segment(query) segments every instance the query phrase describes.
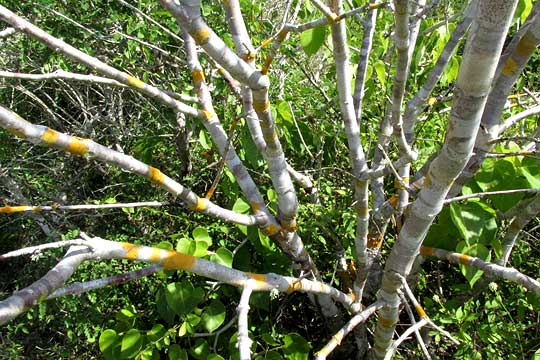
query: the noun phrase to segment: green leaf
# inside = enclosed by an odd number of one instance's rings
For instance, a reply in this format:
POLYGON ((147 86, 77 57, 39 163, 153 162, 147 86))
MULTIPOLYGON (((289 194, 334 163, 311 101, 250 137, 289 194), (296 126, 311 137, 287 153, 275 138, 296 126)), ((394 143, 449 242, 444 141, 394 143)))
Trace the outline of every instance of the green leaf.
POLYGON ((233 258, 233 254, 229 249, 219 247, 216 251, 210 258, 211 261, 225 266, 231 268, 232 266, 233 258))
POLYGON ((387 72, 386 71, 386 67, 383 61, 381 60, 377 60, 374 65, 375 71, 377 75, 377 77, 383 88, 384 86, 385 88, 387 72))
POLYGON ((174 312, 180 316, 188 314, 195 309, 196 306, 204 300, 204 290, 200 288, 194 288, 192 284, 186 281, 180 283, 172 283, 167 285, 165 292, 167 303, 174 312))
POLYGON ((168 358, 170 360, 188 360, 188 355, 186 350, 181 348, 178 344, 174 344, 170 346, 169 347, 167 352, 168 358))
POLYGON ((147 332, 147 338, 151 341, 156 341, 163 337, 165 335, 166 331, 165 327, 161 324, 155 324, 152 328, 152 329, 147 332))
POLYGON ((208 253, 207 248, 208 250, 209 244, 205 241, 194 240, 183 238, 179 239, 176 247, 176 251, 186 254, 192 255, 198 257, 205 257, 208 253))
POLYGON ((294 333, 290 333, 284 337, 284 345, 283 350, 286 359, 295 360, 307 360, 308 356, 311 346, 303 337, 298 334, 294 333))
POLYGON ((221 301, 217 300, 213 300, 210 305, 206 307, 202 315, 202 322, 204 327, 207 331, 211 333, 221 326, 225 322, 226 311, 225 307, 221 301))
POLYGON ((305 52, 309 56, 314 55, 319 49, 325 41, 326 35, 327 30, 325 26, 320 26, 303 32, 300 36, 300 41, 301 45, 305 52))
POLYGON ((479 242, 489 245, 496 235, 497 230, 496 215, 495 211, 485 204, 481 202, 474 201, 470 201, 464 204, 454 203, 450 204, 450 212, 451 218, 464 240, 470 245, 479 242))
POLYGON ((156 295, 156 304, 157 310, 161 317, 169 324, 175 323, 174 322, 175 313, 173 309, 168 303, 165 294, 165 289, 159 289, 156 295))
POLYGON ((212 354, 206 359, 209 360, 223 360, 225 359, 221 356, 217 354, 212 354))
POLYGON ((190 350, 191 355, 197 359, 201 360, 205 360, 209 357, 210 353, 209 347, 208 343, 205 340, 199 339, 196 342, 195 346, 193 346, 190 350))
POLYGON ((290 105, 287 101, 283 101, 278 104, 277 110, 279 114, 288 125, 293 125, 294 123, 293 116, 290 105))
POLYGON ((142 347, 143 339, 140 333, 137 329, 132 329, 125 333, 121 342, 121 358, 126 359, 132 358, 136 356, 140 351, 142 347))
MULTIPOLYGON (((479 258, 485 261, 489 261, 491 257, 490 254, 489 249, 483 245, 479 243, 468 245, 462 241, 458 245, 456 250, 460 253, 479 258)), ((460 264, 460 268, 462 273, 468 281, 471 287, 472 288, 476 281, 478 281, 484 272, 473 267, 460 264)))
POLYGON ((110 329, 106 329, 106 330, 102 332, 99 338, 99 346, 100 350, 103 354, 106 359, 111 359, 113 356, 113 348, 120 343, 120 339, 115 330, 110 329))
POLYGON ((207 230, 203 227, 198 226, 193 230, 192 234, 194 239, 198 241, 202 241, 207 242, 208 246, 212 245, 212 240, 207 230))
POLYGON ((250 205, 243 200, 242 198, 238 198, 235 202, 233 206, 232 210, 238 213, 248 213, 250 210, 250 205))
POLYGON ((199 133, 199 143, 203 148, 205 150, 210 150, 211 148, 210 141, 209 141, 205 131, 203 130, 202 129, 199 133))

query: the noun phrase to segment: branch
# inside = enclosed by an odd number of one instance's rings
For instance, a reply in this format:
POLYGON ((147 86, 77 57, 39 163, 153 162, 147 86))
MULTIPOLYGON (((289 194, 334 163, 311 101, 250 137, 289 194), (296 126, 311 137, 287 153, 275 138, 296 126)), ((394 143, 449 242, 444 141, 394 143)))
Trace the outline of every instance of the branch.
POLYGON ((239 350, 240 360, 247 360, 251 359, 251 349, 252 341, 249 337, 248 322, 248 313, 250 308, 249 301, 253 289, 248 286, 243 288, 241 299, 237 307, 238 323, 238 331, 237 346, 239 350))
POLYGON ((58 148, 79 156, 90 156, 100 161, 115 165, 127 171, 148 179, 156 185, 185 201, 189 210, 202 212, 229 222, 247 225, 263 225, 267 221, 264 217, 239 214, 221 207, 203 198, 199 197, 194 193, 155 168, 124 154, 105 147, 89 139, 85 139, 64 134, 43 126, 35 125, 23 119, 16 114, 0 106, 0 126, 18 136, 37 144, 58 148))
POLYGON ((500 134, 507 130, 515 124, 520 121, 529 117, 540 113, 540 106, 536 106, 531 108, 512 116, 506 120, 505 119, 504 123, 498 126, 497 133, 500 134))
MULTIPOLYGON (((58 69, 51 73, 39 74, 18 73, 6 71, 0 71, 0 78, 17 79, 23 80, 38 81, 53 79, 59 79, 71 81, 76 81, 87 82, 116 87, 127 88, 133 88, 113 79, 93 75, 79 74, 58 69)), ((164 90, 162 91, 172 98, 182 101, 196 103, 198 100, 194 97, 180 93, 164 90)))
POLYGON ((0 255, 0 261, 10 258, 15 257, 26 255, 33 255, 38 254, 44 251, 44 250, 61 248, 62 247, 79 245, 77 246, 87 246, 87 241, 79 239, 74 240, 61 241, 50 243, 29 247, 24 248, 13 251, 0 255))
POLYGON ((172 98, 164 92, 122 71, 118 70, 79 50, 59 39, 54 37, 0 5, 0 19, 8 23, 17 29, 27 34, 51 48, 54 52, 59 52, 71 58, 76 61, 85 65, 92 69, 125 85, 137 90, 146 95, 159 101, 163 104, 177 111, 196 117, 201 117, 204 115, 194 108, 172 98))
POLYGON ((16 29, 12 27, 8 27, 3 30, 0 31, 0 39, 8 38, 9 37, 15 34, 16 30, 16 29))
POLYGON ((378 294, 388 304, 380 310, 374 338, 377 345, 372 348, 371 356, 375 359, 382 359, 391 345, 392 337, 398 317, 400 303, 398 293, 401 283, 397 275, 408 276, 428 229, 443 206, 445 198, 454 180, 462 171, 472 153, 475 142, 475 135, 478 131, 485 103, 514 11, 517 4, 506 0, 480 0, 477 16, 474 20, 473 33, 469 35, 465 48, 456 84, 451 115, 449 121, 445 142, 437 157, 431 164, 427 177, 429 179, 414 202, 409 207, 409 213, 391 253, 387 259, 382 282, 382 287, 378 294))
POLYGON ((118 203, 110 204, 96 204, 68 205, 55 204, 48 206, 28 206, 24 205, 20 206, 8 206, 0 207, 0 213, 34 212, 66 210, 95 210, 117 208, 125 208, 148 207, 158 207, 172 205, 175 203, 166 202, 150 201, 148 202, 118 203))
POLYGON ((91 250, 89 250, 90 244, 85 244, 85 247, 75 246, 70 247, 65 255, 47 274, 37 281, 22 290, 15 293, 5 300, 0 301, 0 325, 4 324, 39 303, 55 290, 61 287, 73 273, 82 262, 93 257, 91 250))
POLYGON ((82 282, 76 282, 65 287, 58 289, 45 298, 49 300, 60 297, 71 295, 80 295, 86 292, 106 287, 107 286, 120 284, 154 274, 162 269, 159 265, 153 265, 137 270, 104 278, 81 283, 82 282))
POLYGON ((455 202, 469 199, 474 198, 480 198, 495 195, 503 195, 519 193, 540 193, 540 189, 536 188, 528 189, 519 189, 505 190, 488 192, 476 193, 460 196, 444 200, 445 205, 455 202))
POLYGON ((506 267, 483 261, 481 259, 463 254, 440 249, 423 246, 420 251, 420 254, 424 256, 433 256, 441 259, 445 259, 453 263, 457 263, 473 267, 483 271, 488 274, 508 280, 519 284, 538 295, 540 295, 540 283, 534 279, 524 274, 513 268, 506 267))
POLYGON ((385 304, 380 299, 353 317, 349 321, 339 332, 332 336, 331 340, 320 350, 315 354, 315 358, 318 360, 326 359, 335 348, 340 345, 344 337, 348 334, 358 325, 368 320, 371 315, 372 315, 385 304))

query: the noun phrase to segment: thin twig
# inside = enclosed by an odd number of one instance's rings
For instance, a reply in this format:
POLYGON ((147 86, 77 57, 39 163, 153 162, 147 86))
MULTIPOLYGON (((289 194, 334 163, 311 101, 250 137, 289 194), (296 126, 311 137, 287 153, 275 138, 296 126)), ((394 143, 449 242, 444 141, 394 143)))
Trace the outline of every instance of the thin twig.
POLYGON ((474 198, 480 198, 493 195, 503 195, 519 193, 539 193, 540 189, 536 188, 529 189, 523 188, 525 189, 518 189, 506 190, 487 192, 464 195, 444 200, 444 205, 455 202, 469 199, 474 198))

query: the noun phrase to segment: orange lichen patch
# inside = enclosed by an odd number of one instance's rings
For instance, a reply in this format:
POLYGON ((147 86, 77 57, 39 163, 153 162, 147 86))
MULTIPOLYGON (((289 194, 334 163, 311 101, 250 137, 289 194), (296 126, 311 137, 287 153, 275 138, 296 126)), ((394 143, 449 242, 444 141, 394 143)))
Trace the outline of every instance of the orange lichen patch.
POLYGON ((420 255, 425 256, 433 256, 433 250, 435 250, 431 247, 422 246, 420 249, 420 255))
POLYGON ((80 156, 84 155, 89 152, 88 151, 88 146, 87 144, 88 140, 83 138, 77 137, 73 137, 70 143, 68 144, 67 151, 73 154, 80 155, 80 156))
POLYGON ((168 251, 162 264, 165 269, 186 270, 192 269, 197 260, 196 257, 190 255, 184 254, 172 250, 168 251))
POLYGON ((267 132, 263 134, 263 136, 264 140, 268 143, 269 142, 275 142, 277 138, 277 133, 276 135, 275 131, 270 131, 272 132, 267 132))
POLYGON ((286 292, 289 293, 290 293, 301 290, 302 288, 302 284, 300 280, 294 280, 296 281, 292 281, 289 287, 286 292))
POLYGON ((436 97, 430 97, 427 102, 429 106, 432 106, 433 105, 438 101, 436 97))
POLYGON ((343 332, 341 329, 339 332, 332 336, 332 339, 339 345, 340 345, 342 340, 343 340, 343 332))
MULTIPOLYGON (((273 40, 273 38, 269 38, 265 40, 260 44, 260 46, 258 47, 263 48, 270 44, 273 40)), ((279 37, 279 34, 278 35, 279 37)))
POLYGON ((206 43, 208 40, 210 36, 210 32, 208 28, 203 28, 196 31, 191 34, 193 38, 198 45, 202 45, 206 43))
POLYGON ((334 13, 330 13, 328 17, 332 22, 336 22, 340 20, 340 19, 339 15, 338 15, 334 13))
POLYGON ((288 33, 288 31, 284 29, 282 29, 277 35, 276 39, 280 42, 282 42, 287 37, 288 33))
POLYGON ((379 318, 379 322, 383 327, 388 328, 393 328, 396 323, 396 321, 395 319, 391 319, 380 316, 379 318))
POLYGON ((359 207, 357 210, 357 215, 364 218, 368 216, 369 212, 369 208, 367 207, 359 207))
POLYGON ((151 252, 149 257, 151 262, 153 263, 157 263, 161 261, 162 257, 163 256, 161 256, 164 250, 155 248, 151 248, 151 252))
POLYGON ((399 197, 398 194, 394 194, 389 200, 388 198, 388 202, 392 207, 397 208, 398 202, 399 197))
POLYGON ((128 75, 127 80, 129 86, 134 87, 138 89, 141 89, 143 86, 144 85, 142 81, 139 79, 130 75, 128 75))
POLYGON ((140 247, 140 246, 135 245, 130 243, 127 243, 123 242, 125 243, 120 243, 121 245, 127 253, 126 252, 125 258, 131 260, 136 260, 137 258, 140 247))
POLYGON ((198 197, 197 199, 197 203, 193 206, 192 205, 189 209, 193 211, 202 211, 206 209, 207 207, 207 199, 198 197))
POLYGON ((424 187, 429 187, 431 184, 431 180, 429 174, 426 174, 425 178, 424 179, 424 187))
POLYGON ((465 254, 461 254, 459 258, 459 262, 465 265, 468 265, 471 261, 472 259, 473 258, 465 254))
POLYGON ((54 130, 50 128, 46 128, 48 129, 41 135, 41 139, 48 144, 53 144, 57 141, 59 137, 59 133, 54 130))
POLYGON ((422 307, 423 306, 417 305, 416 304, 415 308, 418 314, 421 318, 427 318, 427 315, 422 307))
POLYGON ((205 199, 210 200, 214 193, 216 189, 214 186, 211 186, 205 196, 205 199))
POLYGON ((192 73, 192 77, 194 84, 196 84, 205 80, 205 78, 204 74, 202 70, 193 70, 192 73))
POLYGON ((253 107, 256 112, 264 112, 269 108, 270 104, 268 100, 267 100, 263 102, 254 102, 253 107))
POLYGON ((267 75, 267 74, 269 70, 270 65, 272 61, 272 57, 268 56, 265 59, 264 63, 261 69, 261 73, 265 75, 267 75))
POLYGON ((200 110, 201 116, 202 119, 208 121, 209 121, 214 117, 214 113, 210 111, 204 110, 200 110))
POLYGON ((270 224, 263 228, 263 232, 268 236, 270 236, 274 235, 279 232, 280 228, 278 225, 274 224, 270 224))
POLYGON ((3 206, 5 207, 0 207, 0 213, 11 213, 22 212, 26 210, 32 208, 29 206, 3 206))
POLYGON ((290 221, 282 224, 283 229, 290 232, 295 232, 297 229, 296 221, 294 219, 290 221))
POLYGON ((258 289, 262 289, 266 287, 267 286, 267 282, 266 275, 248 272, 245 273, 252 278, 254 281, 255 279, 255 288, 258 289))
POLYGON ((157 185, 162 185, 164 181, 165 177, 165 175, 158 169, 151 166, 149 166, 148 177, 149 180, 153 183, 157 185))
POLYGON ((510 77, 510 76, 514 75, 517 70, 519 66, 518 65, 512 57, 509 57, 502 70, 502 73, 506 76, 510 77))
POLYGON ((533 35, 531 33, 527 32, 526 32, 517 45, 515 51, 516 54, 522 57, 528 57, 535 51, 536 47, 536 42, 533 35))
POLYGON ((250 205, 253 211, 256 212, 260 211, 262 207, 260 203, 255 202, 251 202, 250 205))
POLYGON ((368 243, 367 245, 369 249, 377 249, 381 247, 382 245, 382 236, 379 235, 381 234, 368 234, 368 243))
POLYGON ((367 185, 367 181, 361 180, 355 180, 355 186, 358 187, 365 187, 367 185))
POLYGON ((243 56, 243 60, 247 62, 251 62, 256 59, 256 53, 252 51, 250 51, 243 56))

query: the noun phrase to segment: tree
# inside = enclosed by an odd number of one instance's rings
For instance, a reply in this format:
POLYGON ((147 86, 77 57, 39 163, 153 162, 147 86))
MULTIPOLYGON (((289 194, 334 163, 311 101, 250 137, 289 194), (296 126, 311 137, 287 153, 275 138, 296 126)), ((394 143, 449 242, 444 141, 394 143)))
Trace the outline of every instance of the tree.
MULTIPOLYGON (((233 345, 230 356, 266 358, 306 358, 311 345, 297 333, 263 336, 272 324, 250 326, 250 305, 257 307, 256 292, 305 293, 306 299, 293 306, 318 310, 326 328, 312 344, 315 358, 354 356, 376 359, 390 358, 406 337, 414 332, 424 355, 438 355, 463 341, 456 353, 474 351, 474 341, 459 329, 452 335, 436 323, 445 316, 425 310, 415 294, 430 288, 433 262, 424 262, 429 256, 459 264, 469 288, 456 293, 462 302, 454 304, 456 326, 468 300, 496 290, 494 281, 504 279, 521 285, 522 310, 532 312, 538 305, 540 286, 534 275, 509 266, 521 230, 540 212, 535 114, 537 76, 521 77, 540 40, 539 2, 493 0, 451 1, 443 5, 436 1, 350 2, 290 1, 270 3, 227 0, 221 8, 195 0, 141 2, 138 6, 119 0, 114 3, 82 2, 79 8, 54 2, 37 8, 12 2, 0 7, 0 19, 8 25, 1 33, 3 59, 0 126, 8 132, 2 132, 2 186, 6 195, 3 218, 27 213, 48 239, 26 245, 20 238, 2 245, 2 260, 67 247, 65 255, 38 280, 0 301, 0 323, 6 323, 47 299, 88 292, 107 285, 127 282, 158 272, 167 284, 155 290, 155 305, 161 319, 145 321, 145 330, 134 325, 140 315, 126 308, 117 313, 118 324, 101 332, 98 345, 106 358, 159 358, 161 353, 173 358, 187 358, 186 345, 200 328, 217 337, 212 348, 205 340, 193 343, 189 354, 196 358, 221 358, 227 346, 218 344, 219 334, 230 331, 233 345), (152 263, 147 267, 96 280, 66 284, 77 270, 94 277, 89 260, 108 261, 114 259, 152 263), (224 283, 240 289, 235 330, 224 324, 228 309, 224 304, 238 295, 224 283), (112 215, 103 223, 87 215, 93 210, 121 208, 126 219, 112 215), (419 330, 427 325, 448 338, 428 347, 419 330), (54 170, 43 174, 38 156, 54 170), (18 149, 34 156, 27 159, 13 155, 18 149), (517 106, 506 109, 507 99, 518 98, 517 106), (32 147, 29 143, 61 150, 53 152, 32 147), (408 326, 398 326, 403 308, 408 326), (79 216, 71 222, 65 218, 75 210, 79 216), (206 286, 201 277, 223 285, 206 286), (117 183, 125 193, 110 191, 117 183), (17 173, 16 163, 29 165, 17 173), (351 48, 358 60, 352 65, 351 48), (448 14, 438 15, 444 6, 448 14)), ((522 263, 538 272, 535 257, 522 263)), ((537 349, 528 344, 521 356, 537 349)), ((445 284, 454 276, 449 268, 445 284)))

